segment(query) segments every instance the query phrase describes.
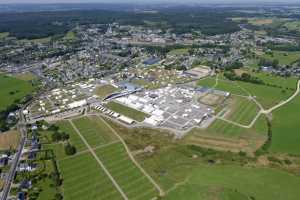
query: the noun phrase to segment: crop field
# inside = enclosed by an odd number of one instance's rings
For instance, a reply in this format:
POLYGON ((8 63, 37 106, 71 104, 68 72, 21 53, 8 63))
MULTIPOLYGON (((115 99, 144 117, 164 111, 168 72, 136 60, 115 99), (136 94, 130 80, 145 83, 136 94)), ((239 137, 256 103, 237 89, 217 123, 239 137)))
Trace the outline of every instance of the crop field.
POLYGON ((15 76, 16 78, 21 80, 28 81, 35 80, 37 78, 33 73, 29 72, 27 73, 22 73, 18 74, 15 76))
POLYGON ((18 131, 10 130, 12 131, 5 132, 0 134, 0 150, 4 150, 9 149, 11 148, 16 149, 20 140, 20 133, 18 131))
POLYGON ((248 18, 249 23, 253 25, 260 26, 265 25, 269 25, 273 23, 275 21, 271 18, 248 18))
POLYGON ((271 120, 272 128, 272 142, 270 150, 274 152, 288 153, 293 154, 300 155, 300 136, 299 132, 300 128, 299 120, 300 106, 300 96, 298 96, 286 105, 276 110, 272 114, 272 122, 271 120))
POLYGON ((64 180, 63 183, 63 187, 64 199, 67 200, 80 199, 84 200, 97 199, 108 199, 106 200, 114 199, 116 200, 123 199, 118 191, 114 186, 111 181, 101 168, 97 163, 90 153, 86 153, 65 160, 59 161, 59 167, 61 171, 64 180))
POLYGON ((33 92, 34 89, 30 83, 22 80, 17 79, 13 77, 7 76, 3 74, 0 74, 0 83, 1 87, 0 94, 1 99, 0 100, 0 111, 6 109, 7 105, 8 106, 15 102, 14 101, 22 99, 24 97, 32 92, 33 92))
POLYGON ((111 142, 116 140, 116 138, 106 126, 101 121, 97 120, 96 121, 94 116, 93 118, 86 117, 76 119, 72 120, 76 126, 83 136, 87 141, 91 147, 94 147, 111 142))
POLYGON ((235 96, 229 100, 229 105, 228 107, 229 113, 226 114, 225 118, 234 122, 246 125, 250 124, 257 114, 259 110, 258 106, 252 101, 246 98, 235 96))
POLYGON ((273 56, 272 56, 268 54, 263 54, 262 57, 268 59, 278 59, 278 60, 280 64, 284 64, 286 65, 291 64, 300 59, 300 52, 298 51, 291 52, 283 51, 273 51, 273 56))
POLYGON ((97 87, 95 92, 97 96, 98 95, 100 98, 104 98, 108 96, 108 95, 113 93, 119 91, 119 89, 114 87, 115 86, 109 85, 102 85, 104 86, 97 87))
POLYGON ((61 130, 69 134, 71 143, 81 150, 71 157, 60 157, 58 163, 63 179, 63 187, 64 199, 110 199, 114 200, 120 199, 124 199, 120 192, 109 177, 104 170, 103 165, 108 172, 113 178, 117 184, 129 199, 146 200, 157 196, 157 190, 148 179, 133 162, 128 155, 123 145, 114 134, 110 128, 97 116, 90 116, 71 120, 73 123, 87 142, 93 149, 88 151, 87 145, 84 144, 79 135, 69 122, 65 121, 57 123, 61 130), (94 152, 103 164, 102 166, 98 163, 97 159, 93 156, 92 152, 94 152))
POLYGON ((187 144, 192 144, 197 145, 208 148, 211 148, 219 150, 229 150, 235 152, 237 152, 241 150, 249 152, 252 152, 259 148, 264 142, 266 140, 268 131, 267 122, 264 116, 260 116, 252 128, 244 128, 227 122, 220 119, 215 120, 207 129, 193 129, 184 139, 187 144))
POLYGON ((131 118, 137 121, 143 121, 147 116, 148 118, 148 114, 145 113, 132 108, 126 106, 112 101, 111 101, 105 106, 111 110, 126 116, 131 118))
POLYGON ((129 199, 140 199, 140 200, 153 198, 157 192, 146 176, 145 177, 142 173, 129 158, 126 151, 121 143, 118 143, 102 148, 96 150, 96 153, 100 159, 104 164, 123 190, 129 199))

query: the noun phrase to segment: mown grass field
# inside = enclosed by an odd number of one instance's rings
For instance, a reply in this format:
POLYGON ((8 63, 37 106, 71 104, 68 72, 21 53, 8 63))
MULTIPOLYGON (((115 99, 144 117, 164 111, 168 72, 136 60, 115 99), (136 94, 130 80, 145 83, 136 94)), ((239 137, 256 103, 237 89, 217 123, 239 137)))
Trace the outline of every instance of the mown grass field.
POLYGON ((128 197, 130 199, 138 199, 142 200, 147 199, 151 199, 157 195, 157 192, 153 186, 150 182, 135 165, 130 159, 127 154, 122 143, 117 143, 112 145, 102 148, 96 150, 96 153, 100 159, 108 169, 109 171, 128 197))
POLYGON ((110 109, 112 109, 111 110, 126 116, 140 122, 144 120, 147 116, 148 118, 148 114, 145 113, 132 108, 126 106, 116 102, 111 101, 105 106, 110 109))
POLYGON ((297 97, 287 104, 276 110, 272 114, 272 142, 270 150, 273 152, 286 153, 294 154, 299 155, 300 153, 300 131, 299 133, 300 127, 299 119, 300 107, 300 96, 298 95, 297 97))
POLYGON ((69 134, 70 138, 70 143, 76 148, 77 152, 81 152, 82 151, 87 150, 87 148, 85 144, 83 142, 79 136, 68 121, 61 121, 56 124, 57 126, 58 124, 59 129, 64 132, 68 134, 69 134))
POLYGON ((245 98, 237 96, 232 96, 229 101, 229 105, 227 108, 229 112, 226 114, 225 118, 234 122, 239 123, 243 125, 247 125, 250 124, 255 117, 259 111, 259 109, 257 105, 253 101, 248 99, 249 98, 245 98))
POLYGON ((62 176, 64 180, 63 183, 63 189, 64 199, 67 200, 79 199, 83 200, 98 199, 117 200, 122 199, 121 194, 117 190, 108 177, 104 172, 90 153, 85 153, 65 160, 59 161, 59 168, 61 171, 62 176))
POLYGON ((0 111, 6 109, 9 105, 13 104, 16 100, 20 100, 26 96, 27 95, 34 91, 34 88, 29 82, 17 79, 18 78, 11 77, 0 73, 0 84, 1 88, 0 93, 0 111))
MULTIPOLYGON (((92 148, 105 167, 129 199, 135 199, 139 200, 150 199, 158 195, 156 189, 148 179, 132 161, 129 157, 122 143, 117 138, 109 127, 97 116, 91 116, 74 119, 72 121, 81 134, 92 148)), ((81 151, 71 157, 59 157, 58 162, 59 168, 63 178, 63 192, 65 200, 74 199, 113 199, 111 200, 123 199, 120 192, 116 188, 103 169, 92 154, 68 121, 64 121, 57 124, 63 132, 64 131, 70 135, 70 142, 81 151)))
POLYGON ((96 116, 94 117, 84 117, 72 120, 75 125, 89 144, 92 147, 96 147, 100 145, 104 144, 117 140, 117 139, 111 132, 106 125, 101 122, 96 116))
POLYGON ((98 95, 100 98, 104 98, 108 96, 108 95, 113 93, 119 91, 119 89, 114 87, 115 86, 109 85, 102 85, 104 86, 97 87, 95 92, 97 96, 98 95))

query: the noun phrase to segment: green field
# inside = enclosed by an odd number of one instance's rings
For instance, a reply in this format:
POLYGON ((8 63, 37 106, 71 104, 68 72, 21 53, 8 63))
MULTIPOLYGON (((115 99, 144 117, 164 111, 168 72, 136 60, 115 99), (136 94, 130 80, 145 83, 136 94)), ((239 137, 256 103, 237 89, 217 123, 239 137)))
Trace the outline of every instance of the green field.
POLYGON ((123 143, 117 143, 112 145, 102 148, 96 150, 96 153, 100 159, 104 164, 123 190, 129 199, 138 199, 142 200, 147 199, 151 199, 157 195, 157 192, 149 180, 142 173, 129 158, 122 144, 123 143))
POLYGON ((191 144, 214 149, 225 151, 240 152, 238 151, 252 152, 256 151, 266 140, 268 131, 267 122, 264 116, 262 114, 255 123, 252 128, 244 128, 227 122, 220 119, 215 120, 207 129, 198 129, 196 128, 189 132, 185 138, 184 137, 185 144, 191 144))
MULTIPOLYGON (((254 96, 259 103, 266 109, 271 107, 279 103, 284 100, 288 99, 294 92, 294 89, 289 89, 274 87, 272 87, 265 85, 254 84, 240 81, 237 81, 238 85, 247 91, 253 96, 254 96)), ((295 86, 296 88, 296 84, 295 82, 295 86)))
POLYGON ((300 24, 299 21, 290 21, 292 22, 288 22, 283 25, 285 27, 290 31, 295 31, 299 32, 300 28, 300 24))
POLYGON ((273 131, 272 140, 271 151, 276 152, 295 154, 300 155, 300 136, 299 132, 300 128, 299 118, 300 108, 300 96, 298 95, 295 99, 290 102, 272 113, 272 133, 273 131))
MULTIPOLYGON (((157 195, 157 191, 150 181, 148 179, 132 161, 129 157, 123 145, 108 126, 97 116, 90 116, 71 120, 75 125, 87 142, 95 150, 93 150, 97 156, 128 198, 140 200, 151 199, 157 195)), ((119 199, 123 199, 121 195, 95 158, 89 151, 83 151, 88 149, 87 148, 79 136, 68 121, 58 122, 60 130, 70 134, 70 142, 82 151, 71 157, 61 157, 58 161, 61 173, 64 180, 63 185, 64 199, 119 199)))
POLYGON ((216 196, 220 199, 241 200, 253 199, 262 200, 295 200, 299 198, 300 193, 296 186, 300 183, 300 178, 287 173, 271 169, 257 168, 250 168, 234 166, 214 166, 202 165, 192 170, 190 177, 185 184, 170 192, 166 199, 174 200, 179 199, 198 199, 196 195, 201 195, 202 190, 206 190, 206 194, 209 198, 204 197, 203 199, 215 199, 212 197, 216 196), (222 194, 216 194, 219 190, 222 194))
POLYGON ((95 116, 93 117, 84 117, 72 120, 75 125, 80 132, 87 141, 91 147, 96 147, 116 140, 116 136, 111 132, 106 125, 95 116))
POLYGON ((18 78, 11 77, 0 73, 0 84, 1 88, 0 93, 1 100, 0 101, 0 111, 6 109, 9 105, 13 104, 16 100, 20 100, 26 96, 26 95, 31 94, 34 90, 34 88, 29 82, 17 79, 18 78))
POLYGON ((137 121, 143 121, 147 116, 148 118, 148 114, 145 113, 132 108, 126 106, 116 102, 111 101, 105 106, 111 110, 126 116, 133 119, 137 121))
POLYGON ((210 88, 214 87, 214 86, 216 82, 215 78, 210 78, 211 77, 207 78, 201 79, 197 82, 197 85, 205 87, 209 87, 210 88))
POLYGON ((212 135, 229 137, 230 138, 237 138, 244 137, 250 135, 256 135, 256 134, 264 136, 265 134, 266 136, 267 130, 266 122, 261 116, 256 122, 253 128, 252 129, 248 129, 237 126, 221 120, 216 120, 207 130, 207 134, 212 135))
MULTIPOLYGON (((300 183, 300 178, 294 175, 278 170, 259 167, 251 167, 235 165, 231 163, 226 164, 222 162, 219 164, 207 164, 207 160, 212 159, 223 159, 226 153, 221 154, 217 156, 212 152, 208 153, 204 156, 196 150, 192 150, 184 146, 177 146, 164 149, 151 156, 141 158, 143 165, 147 170, 160 184, 168 194, 162 199, 179 200, 183 199, 194 200, 215 200, 247 200, 251 199, 262 200, 297 200, 300 194, 298 187, 300 183), (199 158, 193 158, 192 155, 199 155, 199 158)), ((233 160, 238 159, 236 156, 233 160)))
POLYGON ((63 189, 64 199, 67 200, 79 199, 84 200, 97 199, 118 200, 122 199, 121 195, 104 172, 90 153, 85 153, 69 159, 59 161, 59 168, 64 179, 63 184, 63 189))
POLYGON ((0 32, 0 40, 5 38, 9 36, 9 33, 7 32, 0 32))
MULTIPOLYGON (((242 89, 234 82, 226 80, 225 80, 222 78, 221 77, 218 81, 218 83, 215 88, 215 89, 224 91, 239 95, 243 95, 247 96, 248 94, 242 89)), ((200 86, 207 87, 211 88, 211 87, 215 86, 215 79, 211 78, 207 78, 205 79, 199 80, 197 84, 200 86)))
POLYGON ((226 114, 225 118, 234 122, 246 125, 250 124, 255 117, 259 111, 259 110, 258 106, 253 102, 255 101, 250 100, 247 98, 245 98, 237 96, 233 96, 230 100, 230 102, 228 108, 229 112, 230 113, 226 114))
POLYGON ((68 32, 67 32, 65 36, 62 38, 65 40, 72 41, 77 39, 77 37, 75 33, 76 32, 70 31, 68 32))
POLYGON ((97 87, 95 92, 97 96, 98 95, 100 98, 104 98, 108 96, 108 95, 113 93, 119 91, 119 89, 114 87, 115 86, 109 85, 102 85, 104 86, 97 87))
POLYGON ((300 59, 300 52, 298 51, 289 52, 285 51, 273 51, 273 56, 272 56, 268 54, 263 54, 262 57, 268 59, 278 59, 279 63, 282 64, 286 65, 291 64, 300 59))
POLYGON ((184 48, 180 49, 175 49, 169 52, 169 53, 167 54, 176 56, 181 55, 185 55, 189 54, 188 51, 188 49, 187 48, 184 48))
POLYGON ((69 134, 70 138, 69 140, 72 145, 76 147, 77 152, 81 152, 82 151, 87 150, 87 148, 85 144, 83 142, 79 136, 68 121, 61 121, 56 124, 59 128, 62 131, 68 134, 69 134))

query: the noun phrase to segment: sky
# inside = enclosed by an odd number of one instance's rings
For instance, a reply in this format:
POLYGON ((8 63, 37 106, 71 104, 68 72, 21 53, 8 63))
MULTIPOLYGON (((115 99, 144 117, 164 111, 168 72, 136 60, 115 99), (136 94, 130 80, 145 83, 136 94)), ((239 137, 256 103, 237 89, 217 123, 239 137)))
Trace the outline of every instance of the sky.
POLYGON ((161 3, 159 2, 168 3, 174 3, 178 2, 179 3, 183 3, 183 1, 186 3, 213 3, 211 2, 220 3, 244 3, 265 2, 278 2, 293 3, 297 2, 300 3, 300 0, 0 0, 0 4, 15 3, 140 3, 138 4, 145 3, 161 3))

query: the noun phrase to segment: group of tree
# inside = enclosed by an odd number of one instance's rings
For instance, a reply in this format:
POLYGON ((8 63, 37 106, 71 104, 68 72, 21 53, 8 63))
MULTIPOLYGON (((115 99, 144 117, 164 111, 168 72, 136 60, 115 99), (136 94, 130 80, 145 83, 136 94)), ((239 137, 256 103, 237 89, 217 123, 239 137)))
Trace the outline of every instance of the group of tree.
POLYGON ((75 146, 74 146, 69 143, 67 143, 64 148, 65 150, 66 155, 72 155, 76 154, 76 150, 75 146))
POLYGON ((224 67, 226 71, 230 71, 234 69, 239 69, 243 67, 244 66, 242 62, 238 61, 234 61, 236 62, 230 63, 228 64, 224 67))
POLYGON ((250 75, 252 74, 246 73, 242 73, 241 76, 237 75, 234 71, 225 71, 224 74, 224 76, 228 79, 232 81, 241 81, 257 84, 264 84, 264 82, 260 79, 257 77, 250 75))
POLYGON ((258 64, 260 66, 271 66, 276 69, 279 67, 279 60, 277 59, 272 60, 264 58, 260 58, 258 64))
POLYGON ((60 130, 58 126, 54 125, 51 125, 48 130, 50 130, 52 132, 51 137, 53 142, 58 142, 62 141, 62 142, 66 143, 64 147, 64 148, 66 155, 74 155, 76 152, 76 147, 70 144, 68 140, 70 139, 69 134, 66 133, 60 130))

